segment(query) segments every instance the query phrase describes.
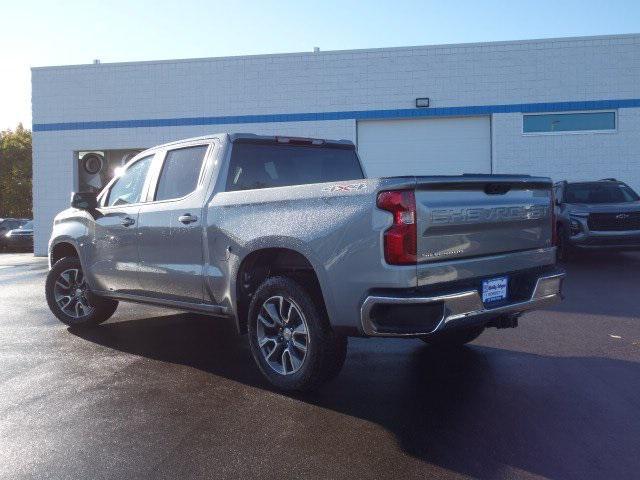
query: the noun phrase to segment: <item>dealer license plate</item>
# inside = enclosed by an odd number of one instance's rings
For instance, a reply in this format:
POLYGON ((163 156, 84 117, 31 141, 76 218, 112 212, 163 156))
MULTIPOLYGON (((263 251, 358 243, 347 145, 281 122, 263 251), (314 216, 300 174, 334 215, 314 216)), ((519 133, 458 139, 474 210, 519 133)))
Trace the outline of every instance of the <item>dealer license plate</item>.
POLYGON ((485 303, 492 303, 507 299, 508 289, 508 277, 499 277, 497 278, 483 280, 482 285, 482 301, 485 303))

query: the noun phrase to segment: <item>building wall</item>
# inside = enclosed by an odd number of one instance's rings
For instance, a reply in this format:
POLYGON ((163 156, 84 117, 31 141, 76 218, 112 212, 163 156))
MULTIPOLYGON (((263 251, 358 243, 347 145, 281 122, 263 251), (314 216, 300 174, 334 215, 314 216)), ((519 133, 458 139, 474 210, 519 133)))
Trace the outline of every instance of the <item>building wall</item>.
POLYGON ((617 128, 615 132, 544 134, 534 135, 530 134, 522 135, 522 114, 493 114, 493 164, 495 173, 525 173, 548 176, 558 180, 589 180, 614 177, 624 181, 640 192, 640 108, 620 108, 617 114, 617 128))
POLYGON ((221 131, 289 134, 356 140, 356 119, 394 116, 466 114, 468 106, 468 114, 492 113, 492 160, 495 172, 527 172, 571 179, 618 175, 640 188, 639 108, 618 109, 619 128, 616 133, 544 136, 523 136, 521 111, 545 102, 573 102, 632 99, 624 105, 640 107, 640 35, 618 36, 311 53, 39 68, 33 69, 34 175, 35 252, 44 255, 53 215, 67 206, 75 175, 74 150, 145 147, 185 137, 221 131), (415 97, 430 97, 431 108, 418 111, 414 108, 415 97))

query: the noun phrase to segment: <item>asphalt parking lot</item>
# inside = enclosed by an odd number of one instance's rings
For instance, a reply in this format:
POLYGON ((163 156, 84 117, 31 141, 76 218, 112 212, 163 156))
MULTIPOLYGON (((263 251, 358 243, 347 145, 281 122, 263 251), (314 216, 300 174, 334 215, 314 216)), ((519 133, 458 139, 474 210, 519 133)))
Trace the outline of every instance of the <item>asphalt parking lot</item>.
POLYGON ((252 362, 245 337, 236 336, 231 322, 123 303, 112 320, 93 330, 75 333, 57 321, 48 310, 42 293, 47 261, 24 254, 0 254, 0 478, 114 478, 536 478, 573 479, 602 478, 639 478, 640 464, 640 254, 622 254, 580 259, 569 267, 565 302, 551 309, 526 315, 517 329, 489 330, 471 345, 454 352, 441 352, 414 340, 351 339, 346 367, 337 379, 317 393, 292 397, 270 390, 252 362))

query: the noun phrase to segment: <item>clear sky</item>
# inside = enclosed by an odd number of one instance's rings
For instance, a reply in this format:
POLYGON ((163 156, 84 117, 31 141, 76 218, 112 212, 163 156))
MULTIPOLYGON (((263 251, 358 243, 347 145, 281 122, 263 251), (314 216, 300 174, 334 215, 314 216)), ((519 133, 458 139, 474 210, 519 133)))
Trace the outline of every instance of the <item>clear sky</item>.
POLYGON ((109 62, 309 51, 315 46, 328 50, 524 39, 640 32, 640 0, 504 0, 415 0, 323 1, 301 0, 261 1, 142 0, 16 1, 0 0, 0 129, 13 128, 19 122, 31 126, 31 104, 30 67, 37 66, 91 63, 93 59, 109 62))

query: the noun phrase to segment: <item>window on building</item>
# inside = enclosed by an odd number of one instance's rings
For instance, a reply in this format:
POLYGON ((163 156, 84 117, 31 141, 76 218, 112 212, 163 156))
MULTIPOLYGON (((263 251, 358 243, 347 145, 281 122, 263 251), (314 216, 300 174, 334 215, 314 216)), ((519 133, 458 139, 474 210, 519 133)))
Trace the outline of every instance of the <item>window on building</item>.
POLYGON ((138 203, 140 201, 144 184, 145 184, 146 176, 152 161, 154 155, 150 155, 139 160, 128 167, 122 175, 115 181, 110 190, 107 202, 107 206, 114 206, 138 203))
POLYGON ((227 191, 232 191, 286 186, 348 180, 363 179, 363 173, 354 149, 328 147, 243 143, 239 142, 234 144, 226 187, 227 191))
POLYGON ((583 113, 534 114, 527 114, 523 115, 523 133, 545 133, 564 132, 587 131, 615 130, 616 126, 616 116, 615 112, 587 112, 583 113))
POLYGON ((194 191, 197 185, 203 161, 208 145, 202 145, 200 146, 182 148, 168 151, 162 169, 155 197, 155 201, 181 198, 194 191))

